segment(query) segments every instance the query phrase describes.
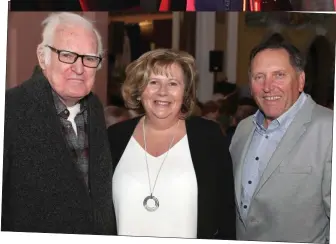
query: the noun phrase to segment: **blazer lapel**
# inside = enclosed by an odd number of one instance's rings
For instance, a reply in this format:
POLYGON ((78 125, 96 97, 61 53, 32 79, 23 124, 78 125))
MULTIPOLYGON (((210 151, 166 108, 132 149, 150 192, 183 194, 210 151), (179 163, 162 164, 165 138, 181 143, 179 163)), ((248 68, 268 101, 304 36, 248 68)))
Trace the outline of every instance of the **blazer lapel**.
POLYGON ((233 146, 231 150, 231 154, 233 159, 234 167, 235 192, 237 208, 240 215, 239 208, 241 199, 242 177, 242 172, 244 164, 245 157, 253 135, 255 126, 254 125, 251 118, 251 120, 247 123, 248 126, 244 128, 244 132, 243 130, 239 136, 238 134, 238 139, 233 146))
MULTIPOLYGON (((96 179, 95 175, 100 175, 100 169, 98 168, 100 164, 97 162, 101 157, 100 153, 103 150, 104 146, 102 142, 104 136, 101 135, 101 125, 97 124, 100 116, 97 112, 98 110, 90 101, 92 97, 88 97, 87 106, 88 111, 87 116, 87 132, 88 136, 89 164, 89 188, 92 194, 94 194, 95 189, 94 185, 96 185, 95 179, 96 179)), ((112 167, 112 161, 111 164, 112 167)))
POLYGON ((302 108, 298 113, 287 130, 270 160, 263 174, 255 191, 254 195, 256 195, 271 176, 277 168, 288 156, 295 146, 295 145, 299 140, 306 130, 306 124, 310 122, 313 108, 315 104, 313 100, 308 96, 306 101, 302 108))

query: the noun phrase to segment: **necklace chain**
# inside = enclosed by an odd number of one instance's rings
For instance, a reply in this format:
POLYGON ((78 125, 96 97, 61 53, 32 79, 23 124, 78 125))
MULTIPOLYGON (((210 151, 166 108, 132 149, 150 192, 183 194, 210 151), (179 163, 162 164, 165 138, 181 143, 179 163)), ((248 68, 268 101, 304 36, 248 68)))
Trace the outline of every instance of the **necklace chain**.
MULTIPOLYGON (((145 127, 145 123, 146 117, 144 117, 142 129, 143 129, 143 135, 145 150, 145 159, 147 167, 147 171, 149 186, 150 196, 152 196, 155 188, 158 177, 161 171, 163 165, 168 155, 174 141, 176 133, 174 133, 174 136, 173 136, 169 146, 168 150, 165 154, 165 156, 162 162, 156 177, 154 184, 153 189, 151 189, 151 184, 149 172, 149 169, 147 155, 147 147, 146 138, 145 127)), ((178 127, 180 120, 178 120, 177 127, 178 127)))

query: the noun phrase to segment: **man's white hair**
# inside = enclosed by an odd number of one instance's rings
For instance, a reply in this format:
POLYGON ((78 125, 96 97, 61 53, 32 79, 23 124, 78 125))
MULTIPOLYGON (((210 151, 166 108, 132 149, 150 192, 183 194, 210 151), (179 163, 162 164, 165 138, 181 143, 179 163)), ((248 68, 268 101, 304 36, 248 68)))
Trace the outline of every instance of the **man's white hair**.
MULTIPOLYGON (((97 40, 97 55, 103 58, 103 49, 102 40, 101 36, 98 31, 93 24, 93 22, 87 19, 80 15, 74 13, 66 12, 62 12, 58 13, 53 13, 48 16, 42 23, 43 28, 42 37, 42 42, 38 46, 39 51, 43 53, 45 63, 47 64, 50 62, 51 54, 51 50, 45 46, 48 45, 53 46, 54 36, 58 27, 62 25, 69 26, 80 26, 91 30, 95 33, 97 40)), ((97 67, 100 68, 101 64, 97 67)))

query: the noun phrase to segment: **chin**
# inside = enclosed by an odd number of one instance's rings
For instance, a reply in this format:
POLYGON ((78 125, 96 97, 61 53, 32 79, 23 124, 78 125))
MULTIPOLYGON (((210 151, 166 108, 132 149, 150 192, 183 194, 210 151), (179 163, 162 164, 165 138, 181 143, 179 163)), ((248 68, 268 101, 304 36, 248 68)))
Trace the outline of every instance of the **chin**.
POLYGON ((69 95, 71 95, 75 97, 83 97, 85 96, 90 92, 86 89, 75 89, 70 91, 69 90, 69 95))
POLYGON ((154 112, 154 116, 159 119, 166 119, 170 117, 170 115, 164 114, 155 114, 154 112))

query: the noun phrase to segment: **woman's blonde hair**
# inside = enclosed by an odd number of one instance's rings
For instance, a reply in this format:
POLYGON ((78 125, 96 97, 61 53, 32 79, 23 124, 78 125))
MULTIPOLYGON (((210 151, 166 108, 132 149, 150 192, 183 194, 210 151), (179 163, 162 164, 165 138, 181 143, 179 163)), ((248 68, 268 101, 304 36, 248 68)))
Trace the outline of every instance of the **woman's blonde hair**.
POLYGON ((192 113, 196 100, 196 87, 198 80, 198 74, 196 68, 195 60, 191 55, 186 52, 182 51, 167 49, 155 49, 155 50, 147 52, 128 65, 126 69, 126 77, 121 89, 122 95, 126 106, 130 109, 136 110, 140 112, 144 111, 143 107, 140 100, 140 97, 147 85, 152 74, 157 75, 169 75, 170 70, 169 67, 174 64, 178 65, 182 69, 184 76, 184 86, 185 86, 182 106, 181 111, 182 115, 186 118, 192 113))

